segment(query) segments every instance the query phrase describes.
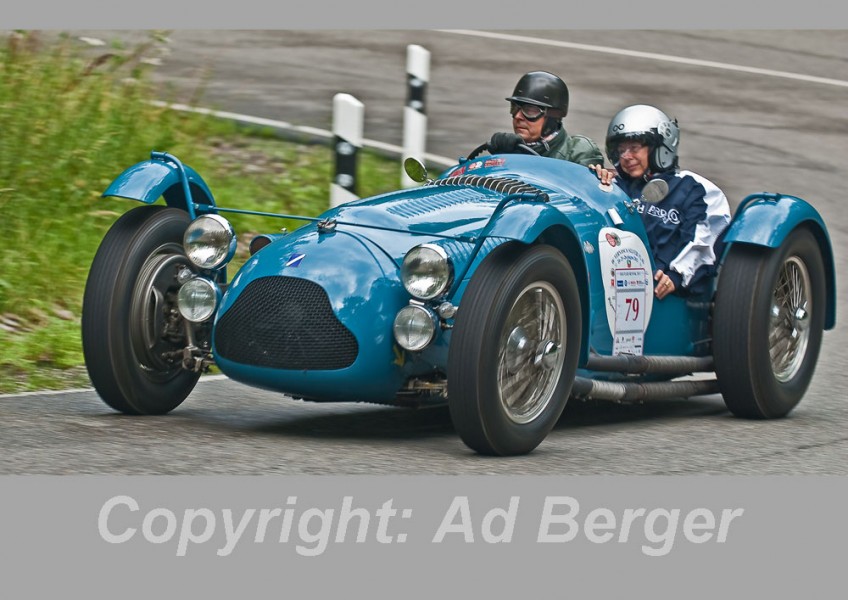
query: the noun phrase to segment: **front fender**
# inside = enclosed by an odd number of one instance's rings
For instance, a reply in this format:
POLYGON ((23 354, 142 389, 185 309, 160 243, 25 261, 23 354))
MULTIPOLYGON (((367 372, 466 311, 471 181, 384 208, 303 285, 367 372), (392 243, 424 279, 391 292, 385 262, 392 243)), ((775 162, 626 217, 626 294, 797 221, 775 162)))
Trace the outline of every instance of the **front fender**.
POLYGON ((140 162, 128 168, 117 177, 102 194, 103 197, 121 197, 151 204, 163 196, 168 206, 185 209, 194 218, 194 203, 215 207, 214 198, 206 183, 195 170, 168 154, 153 152, 150 160, 140 162))
MULTIPOLYGON (((582 334, 580 364, 584 364, 588 357, 593 302, 603 304, 603 292, 599 278, 590 278, 590 268, 583 250, 583 244, 588 242, 594 247, 597 242, 597 232, 604 223, 587 218, 592 212, 583 210, 581 205, 562 204, 556 207, 546 203, 516 203, 495 217, 488 235, 493 238, 510 239, 526 244, 543 243, 553 246, 563 253, 571 265, 577 279, 582 308, 582 334)), ((597 262, 597 256, 592 258, 597 262)))
POLYGON ((830 329, 835 326, 836 298, 835 264, 830 240, 825 223, 817 210, 801 198, 777 194, 762 193, 748 196, 740 204, 724 238, 727 247, 734 243, 745 243, 777 249, 791 231, 800 226, 808 227, 818 242, 825 267, 827 294, 827 306, 825 328, 830 329))

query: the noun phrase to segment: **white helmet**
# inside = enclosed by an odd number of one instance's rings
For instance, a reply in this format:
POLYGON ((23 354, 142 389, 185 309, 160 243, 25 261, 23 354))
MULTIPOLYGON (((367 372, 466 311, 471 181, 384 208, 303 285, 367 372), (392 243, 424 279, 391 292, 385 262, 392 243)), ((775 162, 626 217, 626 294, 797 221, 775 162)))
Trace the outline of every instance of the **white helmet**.
POLYGON ((679 141, 679 128, 676 119, 671 119, 661 110, 649 105, 633 105, 620 110, 609 123, 606 139, 606 152, 612 164, 618 164, 619 160, 617 149, 618 144, 627 140, 637 140, 649 146, 649 165, 652 172, 666 171, 676 167, 679 141))

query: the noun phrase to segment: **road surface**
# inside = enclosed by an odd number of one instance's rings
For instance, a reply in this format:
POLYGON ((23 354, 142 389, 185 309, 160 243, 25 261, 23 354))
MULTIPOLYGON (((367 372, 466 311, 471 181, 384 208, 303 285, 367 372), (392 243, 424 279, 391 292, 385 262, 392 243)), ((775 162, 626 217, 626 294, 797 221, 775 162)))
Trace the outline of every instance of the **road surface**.
MULTIPOLYGON (((836 255, 839 300, 837 329, 826 333, 816 375, 804 400, 788 419, 756 422, 732 418, 718 396, 634 406, 572 404, 547 440, 530 456, 506 459, 483 458, 470 453, 452 429, 447 409, 407 410, 366 405, 308 404, 218 378, 202 382, 181 407, 165 417, 133 418, 112 413, 91 390, 0 397, 0 473, 7 474, 653 474, 848 474, 848 411, 846 407, 845 249, 848 238, 848 212, 843 190, 848 141, 848 31, 688 31, 672 32, 525 31, 485 38, 480 32, 404 31, 179 31, 171 33, 170 51, 156 75, 173 90, 162 99, 184 101, 202 91, 204 106, 329 130, 333 94, 348 92, 365 103, 365 137, 400 146, 405 95, 405 55, 408 44, 420 44, 432 53, 431 81, 428 91, 428 152, 447 157, 459 156, 510 124, 504 99, 523 72, 541 67, 563 75, 572 93, 567 129, 602 141, 609 118, 623 106, 638 102, 656 104, 678 118, 682 128, 681 163, 719 183, 734 204, 750 192, 777 191, 802 196, 818 208, 829 226, 836 255)), ((139 38, 140 32, 77 32, 81 36, 139 38)))

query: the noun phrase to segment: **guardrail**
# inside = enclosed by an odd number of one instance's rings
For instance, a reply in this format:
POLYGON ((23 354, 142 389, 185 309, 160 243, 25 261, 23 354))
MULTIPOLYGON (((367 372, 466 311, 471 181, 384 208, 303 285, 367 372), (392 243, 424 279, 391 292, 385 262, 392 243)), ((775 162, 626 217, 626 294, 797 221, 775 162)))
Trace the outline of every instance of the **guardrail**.
MULTIPOLYGON (((248 126, 256 126, 270 129, 283 138, 298 141, 316 141, 331 145, 334 151, 334 168, 330 194, 331 206, 357 198, 357 179, 358 153, 361 148, 368 148, 393 158, 415 157, 430 165, 448 167, 456 164, 456 159, 426 152, 427 119, 426 114, 426 96, 430 72, 430 52, 420 46, 410 44, 407 48, 407 97, 404 112, 403 147, 363 137, 365 106, 351 94, 337 93, 333 102, 333 131, 313 127, 296 125, 289 122, 175 103, 153 101, 154 105, 174 110, 208 115, 229 120, 248 126)), ((401 165, 400 178, 402 187, 419 185, 407 177, 401 165)))

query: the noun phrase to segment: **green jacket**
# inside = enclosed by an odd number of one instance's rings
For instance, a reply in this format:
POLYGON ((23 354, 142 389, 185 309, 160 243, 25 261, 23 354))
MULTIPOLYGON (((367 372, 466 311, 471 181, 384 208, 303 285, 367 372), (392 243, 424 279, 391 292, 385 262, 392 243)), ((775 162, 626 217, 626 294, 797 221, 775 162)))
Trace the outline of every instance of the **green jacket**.
POLYGON ((548 142, 549 151, 539 153, 543 156, 565 160, 586 166, 594 164, 604 166, 604 159, 600 149, 590 138, 579 135, 570 136, 562 127, 553 139, 548 142))

